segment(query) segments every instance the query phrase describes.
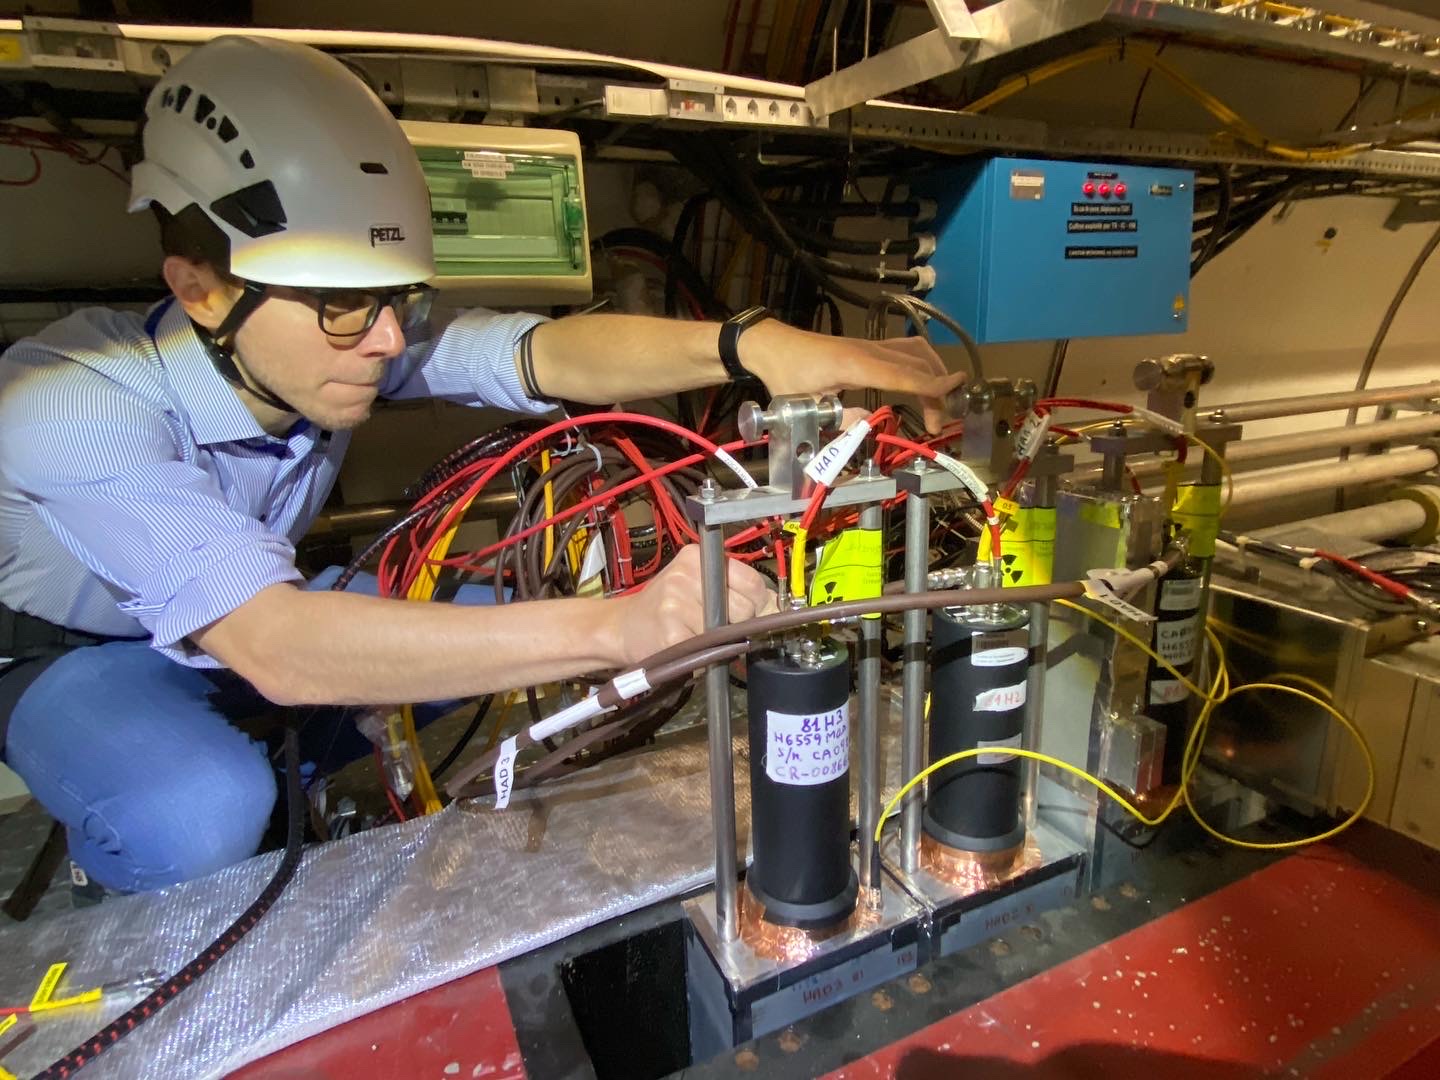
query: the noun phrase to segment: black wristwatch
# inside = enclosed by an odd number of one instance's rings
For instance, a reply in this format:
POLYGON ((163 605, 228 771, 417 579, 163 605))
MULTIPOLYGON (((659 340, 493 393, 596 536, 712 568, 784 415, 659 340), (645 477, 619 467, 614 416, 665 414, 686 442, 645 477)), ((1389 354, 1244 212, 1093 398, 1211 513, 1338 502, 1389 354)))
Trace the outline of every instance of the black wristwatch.
POLYGON ((771 310, 763 306, 754 306, 733 316, 723 323, 720 330, 718 348, 719 356, 726 371, 732 380, 740 380, 755 377, 744 366, 739 359, 738 346, 741 334, 747 329, 767 319, 776 317, 771 310))

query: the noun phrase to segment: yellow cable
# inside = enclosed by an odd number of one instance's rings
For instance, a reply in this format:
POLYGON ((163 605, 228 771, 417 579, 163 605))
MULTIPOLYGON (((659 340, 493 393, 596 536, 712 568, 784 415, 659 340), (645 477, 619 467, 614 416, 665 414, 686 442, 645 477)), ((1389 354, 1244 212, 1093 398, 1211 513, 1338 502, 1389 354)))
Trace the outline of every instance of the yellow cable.
MULTIPOLYGON (((1367 769, 1366 791, 1358 807, 1342 822, 1320 834, 1291 841, 1260 843, 1243 841, 1222 832, 1210 825, 1201 815, 1191 799, 1189 782, 1182 783, 1181 792, 1194 819, 1210 835, 1234 846, 1250 850, 1270 851, 1289 850, 1320 842, 1338 835, 1363 817, 1374 796, 1376 769, 1373 755, 1363 734, 1353 722, 1332 705, 1312 693, 1278 683, 1259 682, 1241 685, 1232 689, 1223 701, 1242 693, 1260 690, 1267 690, 1286 693, 1308 701, 1322 708, 1344 728, 1361 750, 1367 769)), ((1207 713, 1214 707, 1208 704, 1202 712, 1202 721, 1208 721, 1207 713)))
MULTIPOLYGON (((551 564, 554 553, 554 525, 549 525, 544 532, 544 559, 542 565, 548 569, 551 564)), ((555 514, 552 482, 547 478, 544 488, 544 512, 547 520, 552 519, 555 514)), ((551 455, 547 449, 541 452, 541 475, 547 477, 551 470, 551 455)))
POLYGON ((1140 637, 1107 618, 1075 602, 1063 598, 1053 601, 1062 606, 1081 612, 1131 643, 1143 651, 1185 686, 1189 692, 1204 700, 1214 700, 1212 693, 1208 694, 1155 651, 1140 637))
POLYGON ((1331 689, 1319 681, 1296 672, 1290 672, 1276 671, 1265 676, 1259 681, 1264 683, 1283 682, 1292 682, 1309 689, 1326 700, 1333 703, 1334 695, 1331 689))
MULTIPOLYGON (((1095 47, 1043 65, 1005 81, 994 90, 970 103, 964 111, 974 113, 982 112, 1032 86, 1079 67, 1106 60, 1117 59, 1157 72, 1222 123, 1230 136, 1284 160, 1300 162, 1320 162, 1344 159, 1372 149, 1372 143, 1309 148, 1270 139, 1256 126, 1160 57, 1154 47, 1141 43, 1118 41, 1095 47)), ((1428 108, 1440 103, 1426 103, 1428 108)))

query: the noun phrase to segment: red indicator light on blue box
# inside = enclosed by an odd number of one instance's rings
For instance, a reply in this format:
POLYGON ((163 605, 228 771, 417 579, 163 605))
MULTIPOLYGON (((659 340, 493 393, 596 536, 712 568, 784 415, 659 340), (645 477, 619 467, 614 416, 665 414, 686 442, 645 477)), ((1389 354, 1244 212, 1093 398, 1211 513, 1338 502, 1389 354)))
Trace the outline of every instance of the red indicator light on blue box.
POLYGON ((1127 185, 1122 182, 1117 182, 1114 188, 1115 197, 1122 198, 1127 194, 1127 185))
POLYGON ((1083 185, 1082 190, 1084 195, 1088 197, 1094 196, 1096 189, 1094 182, 1087 180, 1083 185))
POLYGON ((1102 198, 1109 197, 1111 193, 1111 187, 1109 183, 1103 183, 1099 185, 1098 193, 1102 198))

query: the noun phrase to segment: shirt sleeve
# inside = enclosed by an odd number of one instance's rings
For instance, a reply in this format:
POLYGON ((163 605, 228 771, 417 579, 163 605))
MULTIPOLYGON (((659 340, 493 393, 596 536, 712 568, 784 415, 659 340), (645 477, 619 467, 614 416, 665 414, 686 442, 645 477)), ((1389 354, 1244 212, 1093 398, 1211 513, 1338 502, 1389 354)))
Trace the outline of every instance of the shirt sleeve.
POLYGON ((17 493, 32 501, 41 520, 71 552, 111 588, 119 608, 151 633, 155 649, 188 666, 213 667, 219 664, 186 642, 187 636, 227 614, 271 584, 301 581, 290 542, 247 514, 230 508, 216 481, 197 463, 181 460, 165 409, 97 376, 80 389, 67 387, 63 403, 35 401, 54 391, 34 382, 35 390, 13 387, 0 404, 0 455, 17 493))
POLYGON ((433 397, 467 405, 492 406, 512 411, 536 414, 552 410, 553 404, 529 398, 524 392, 515 364, 516 349, 523 335, 549 319, 530 313, 503 314, 477 307, 460 313, 446 324, 409 336, 406 353, 390 365, 390 373, 381 388, 382 396, 397 399, 433 397))

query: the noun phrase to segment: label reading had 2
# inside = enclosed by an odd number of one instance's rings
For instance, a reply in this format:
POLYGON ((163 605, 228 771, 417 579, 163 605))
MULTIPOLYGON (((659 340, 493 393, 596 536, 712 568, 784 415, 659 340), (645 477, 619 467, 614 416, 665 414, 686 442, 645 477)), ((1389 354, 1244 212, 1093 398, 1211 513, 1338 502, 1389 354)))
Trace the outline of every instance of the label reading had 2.
POLYGON ((1022 682, 1013 685, 980 691, 975 697, 974 712, 1007 712, 1023 706, 1026 701, 1027 683, 1022 682))
POLYGON ((800 715, 767 710, 767 733, 765 767, 767 776, 775 782, 798 786, 819 785, 844 776, 848 769, 849 738, 848 703, 826 713, 800 715))

